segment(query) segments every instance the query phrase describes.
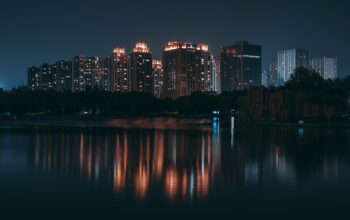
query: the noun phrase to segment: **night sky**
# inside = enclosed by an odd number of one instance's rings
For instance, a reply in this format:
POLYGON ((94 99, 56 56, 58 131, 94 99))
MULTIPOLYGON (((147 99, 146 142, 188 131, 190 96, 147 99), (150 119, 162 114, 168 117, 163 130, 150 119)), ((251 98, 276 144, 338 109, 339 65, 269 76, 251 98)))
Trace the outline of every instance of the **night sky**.
POLYGON ((208 43, 211 51, 217 56, 221 46, 232 44, 239 40, 247 40, 254 44, 262 44, 263 54, 263 69, 267 70, 269 63, 274 61, 278 50, 294 48, 306 48, 310 50, 311 56, 338 56, 338 73, 342 78, 350 73, 350 45, 350 20, 349 3, 344 0, 295 0, 291 1, 283 0, 229 0, 200 1, 182 0, 164 1, 150 0, 146 1, 126 0, 120 1, 88 0, 74 1, 62 0, 58 1, 40 0, 0 0, 0 86, 7 89, 27 83, 27 68, 34 65, 39 65, 46 62, 52 63, 60 59, 71 59, 74 55, 99 56, 108 56, 114 47, 126 47, 129 52, 136 41, 144 41, 148 43, 155 57, 161 57, 161 48, 168 40, 189 41, 195 43, 208 43))

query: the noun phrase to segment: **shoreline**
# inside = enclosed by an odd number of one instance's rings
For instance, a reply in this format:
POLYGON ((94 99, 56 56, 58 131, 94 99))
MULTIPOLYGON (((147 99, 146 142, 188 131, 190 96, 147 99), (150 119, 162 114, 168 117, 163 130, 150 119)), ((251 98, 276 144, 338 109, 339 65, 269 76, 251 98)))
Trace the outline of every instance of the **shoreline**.
POLYGON ((0 129, 21 128, 43 128, 47 127, 70 128, 119 128, 134 129, 132 128, 158 129, 163 130, 161 129, 190 130, 211 130, 211 122, 209 119, 187 118, 161 117, 97 117, 89 118, 91 117, 83 118, 71 117, 59 118, 53 117, 51 118, 29 119, 5 120, 0 121, 0 129))
MULTIPOLYGON (((0 119, 0 129, 7 126, 16 127, 40 126, 79 127, 116 127, 114 128, 123 127, 143 127, 150 128, 154 127, 171 128, 177 128, 187 126, 210 126, 213 122, 213 118, 208 115, 200 115, 196 116, 186 115, 171 115, 166 116, 156 115, 151 116, 149 115, 140 115, 138 116, 119 116, 113 117, 109 116, 75 117, 53 117, 31 118, 9 119, 0 119)), ((290 127, 299 128, 318 127, 331 128, 329 127, 339 128, 350 128, 350 121, 331 121, 309 122, 304 122, 302 125, 296 122, 280 121, 268 121, 246 120, 241 118, 237 118, 235 124, 238 126, 243 125, 290 127)), ((231 123, 230 118, 226 117, 227 118, 220 118, 219 121, 224 126, 231 123)))
POLYGON ((303 124, 299 124, 295 122, 287 122, 269 121, 260 121, 251 123, 261 126, 271 126, 290 127, 304 128, 311 127, 324 127, 328 128, 331 127, 346 128, 350 128, 350 122, 307 122, 303 124))

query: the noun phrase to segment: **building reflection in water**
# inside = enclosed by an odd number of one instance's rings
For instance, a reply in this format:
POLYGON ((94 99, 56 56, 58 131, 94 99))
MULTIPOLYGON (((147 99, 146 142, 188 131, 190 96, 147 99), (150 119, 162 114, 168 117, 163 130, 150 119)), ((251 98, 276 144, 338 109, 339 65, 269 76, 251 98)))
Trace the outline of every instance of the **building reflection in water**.
POLYGON ((116 143, 116 149, 114 163, 114 169, 113 167, 114 173, 114 189, 116 192, 121 191, 125 189, 128 161, 128 143, 126 133, 124 130, 122 137, 122 139, 120 134, 117 134, 116 143))
POLYGON ((136 194, 138 198, 142 199, 145 197, 149 187, 150 169, 150 138, 148 134, 144 137, 141 133, 140 135, 139 144, 139 153, 136 168, 134 172, 135 180, 135 184, 136 194))
POLYGON ((235 118, 233 117, 231 117, 231 130, 230 128, 231 134, 231 147, 234 147, 234 132, 235 122, 235 118))
POLYGON ((211 130, 162 130, 140 129, 81 129, 69 131, 62 129, 57 129, 38 131, 33 139, 33 161, 35 169, 41 175, 48 175, 64 179, 74 179, 80 183, 97 184, 111 187, 116 194, 132 192, 136 199, 143 200, 149 197, 161 194, 168 200, 182 199, 187 200, 207 198, 211 192, 233 192, 243 187, 251 186, 260 187, 267 178, 273 178, 280 183, 296 184, 299 179, 318 167, 323 178, 330 178, 339 175, 339 158, 348 155, 348 139, 344 140, 337 137, 336 133, 327 133, 328 141, 315 139, 315 135, 323 138, 323 131, 305 132, 303 138, 299 138, 299 129, 292 130, 257 128, 251 128, 235 130, 234 125, 222 132, 218 121, 213 121, 211 130), (331 140, 338 140, 344 148, 340 147, 330 147, 331 140), (236 134, 237 139, 232 137, 236 134))

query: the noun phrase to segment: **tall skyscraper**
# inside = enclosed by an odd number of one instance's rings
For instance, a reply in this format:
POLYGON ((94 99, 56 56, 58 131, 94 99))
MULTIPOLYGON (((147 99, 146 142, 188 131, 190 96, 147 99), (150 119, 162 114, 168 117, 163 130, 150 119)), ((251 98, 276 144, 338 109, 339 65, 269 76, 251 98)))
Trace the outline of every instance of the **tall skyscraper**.
POLYGON ((220 72, 221 76, 221 90, 226 91, 239 90, 247 88, 251 86, 257 86, 261 85, 262 76, 261 51, 261 46, 257 45, 252 45, 245 41, 240 41, 242 42, 238 42, 234 45, 221 48, 220 66, 221 70, 220 72))
POLYGON ((164 86, 163 92, 165 97, 175 98, 188 95, 194 92, 201 91, 203 92, 208 91, 213 91, 212 77, 213 71, 213 57, 208 49, 208 45, 204 44, 194 44, 186 42, 168 42, 166 46, 164 46, 163 51, 164 86))
POLYGON ((317 58, 314 58, 310 59, 310 68, 311 68, 317 72, 325 79, 336 79, 337 77, 337 58, 321 57, 317 58))
POLYGON ((291 76, 294 72, 296 68, 301 67, 309 68, 309 51, 305 49, 292 49, 290 50, 279 51, 277 57, 278 79, 278 85, 284 85, 285 82, 289 80, 291 76))
POLYGON ((277 65, 274 61, 274 63, 271 63, 269 67, 269 78, 270 78, 269 82, 270 86, 272 86, 277 87, 278 85, 278 70, 277 65))
POLYGON ((128 92, 130 89, 130 84, 129 86, 130 81, 129 70, 129 66, 128 57, 126 53, 124 48, 114 48, 110 63, 110 91, 124 92, 128 92))
POLYGON ((148 93, 153 94, 153 82, 152 59, 152 55, 149 48, 146 43, 142 42, 138 42, 132 52, 130 56, 130 67, 131 87, 131 91, 135 91, 144 92, 148 93))
POLYGON ((161 60, 153 59, 153 68, 154 86, 154 96, 158 98, 160 98, 162 97, 163 87, 163 69, 161 60))

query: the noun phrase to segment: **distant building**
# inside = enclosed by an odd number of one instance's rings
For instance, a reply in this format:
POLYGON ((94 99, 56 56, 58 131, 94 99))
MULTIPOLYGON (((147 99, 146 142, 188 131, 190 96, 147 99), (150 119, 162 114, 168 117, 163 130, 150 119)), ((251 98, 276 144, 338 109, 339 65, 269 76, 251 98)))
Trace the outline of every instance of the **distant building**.
POLYGON ((265 69, 262 73, 262 85, 265 87, 269 87, 270 85, 270 80, 269 71, 265 71, 265 69))
POLYGON ((110 91, 110 65, 111 67, 110 62, 111 58, 109 56, 108 58, 100 59, 99 62, 99 66, 101 69, 100 77, 99 88, 105 91, 110 91))
POLYGON ((234 45, 221 48, 221 55, 220 59, 221 88, 222 91, 228 91, 239 90, 247 88, 251 86, 257 86, 261 85, 262 76, 261 57, 261 46, 257 45, 252 45, 245 41, 240 41, 242 42, 238 42, 234 45))
POLYGON ((293 49, 289 50, 279 51, 277 57, 278 80, 278 85, 284 85, 286 81, 288 81, 293 73, 294 73, 295 69, 299 67, 303 67, 308 68, 309 66, 309 51, 305 49, 293 49))
POLYGON ((80 91, 84 91, 86 87, 84 72, 86 59, 84 56, 77 56, 73 58, 72 69, 73 81, 73 85, 72 90, 76 92, 80 91))
POLYGON ((110 91, 125 92, 131 91, 130 90, 130 85, 129 64, 129 60, 124 48, 114 48, 112 56, 110 62, 110 91))
POLYGON ((72 68, 72 63, 71 61, 67 61, 61 60, 56 63, 56 74, 57 78, 56 87, 55 89, 59 91, 63 91, 72 90, 73 83, 72 68))
POLYGON ((77 56, 73 58, 72 68, 73 84, 73 91, 84 91, 89 88, 89 89, 96 88, 100 87, 101 79, 101 69, 100 64, 101 64, 98 57, 91 57, 77 56))
POLYGON ((164 86, 163 92, 165 97, 175 98, 188 95, 194 92, 206 92, 213 91, 213 84, 212 80, 214 67, 212 54, 208 51, 208 45, 204 44, 194 44, 186 42, 168 42, 166 46, 164 46, 163 51, 164 86))
POLYGON ((213 63, 212 71, 213 69, 212 76, 212 85, 213 91, 220 95, 221 92, 221 88, 220 71, 220 61, 219 59, 215 59, 213 55, 212 57, 212 65, 213 63))
POLYGON ((99 59, 99 57, 90 57, 86 59, 84 73, 86 85, 86 87, 91 88, 96 88, 100 87, 101 79, 101 69, 99 59))
POLYGON ((153 69, 154 88, 154 93, 153 93, 155 97, 160 98, 162 97, 163 93, 163 79, 164 81, 163 73, 163 69, 161 60, 153 59, 152 63, 153 69))
POLYGON ((275 63, 271 63, 269 67, 269 85, 272 86, 277 87, 278 85, 278 71, 277 64, 275 63))
POLYGON ((149 48, 146 43, 142 42, 137 42, 130 56, 130 73, 131 87, 131 91, 135 91, 144 92, 148 93, 153 94, 154 90, 153 86, 153 82, 152 59, 152 53, 151 53, 149 48))
POLYGON ((327 79, 336 79, 337 77, 337 58, 320 57, 318 58, 314 58, 310 59, 310 68, 314 70, 320 74, 322 78, 327 79))
POLYGON ((56 64, 50 65, 46 63, 40 66, 40 87, 38 87, 42 90, 49 90, 56 89, 57 78, 56 71, 56 64))
POLYGON ((61 60, 53 64, 49 64, 45 63, 38 67, 33 66, 28 69, 28 87, 33 90, 55 90, 59 91, 70 90, 72 89, 72 64, 73 63, 61 60))
POLYGON ((28 87, 33 90, 39 90, 41 86, 41 73, 40 68, 34 66, 29 68, 28 69, 28 87))

